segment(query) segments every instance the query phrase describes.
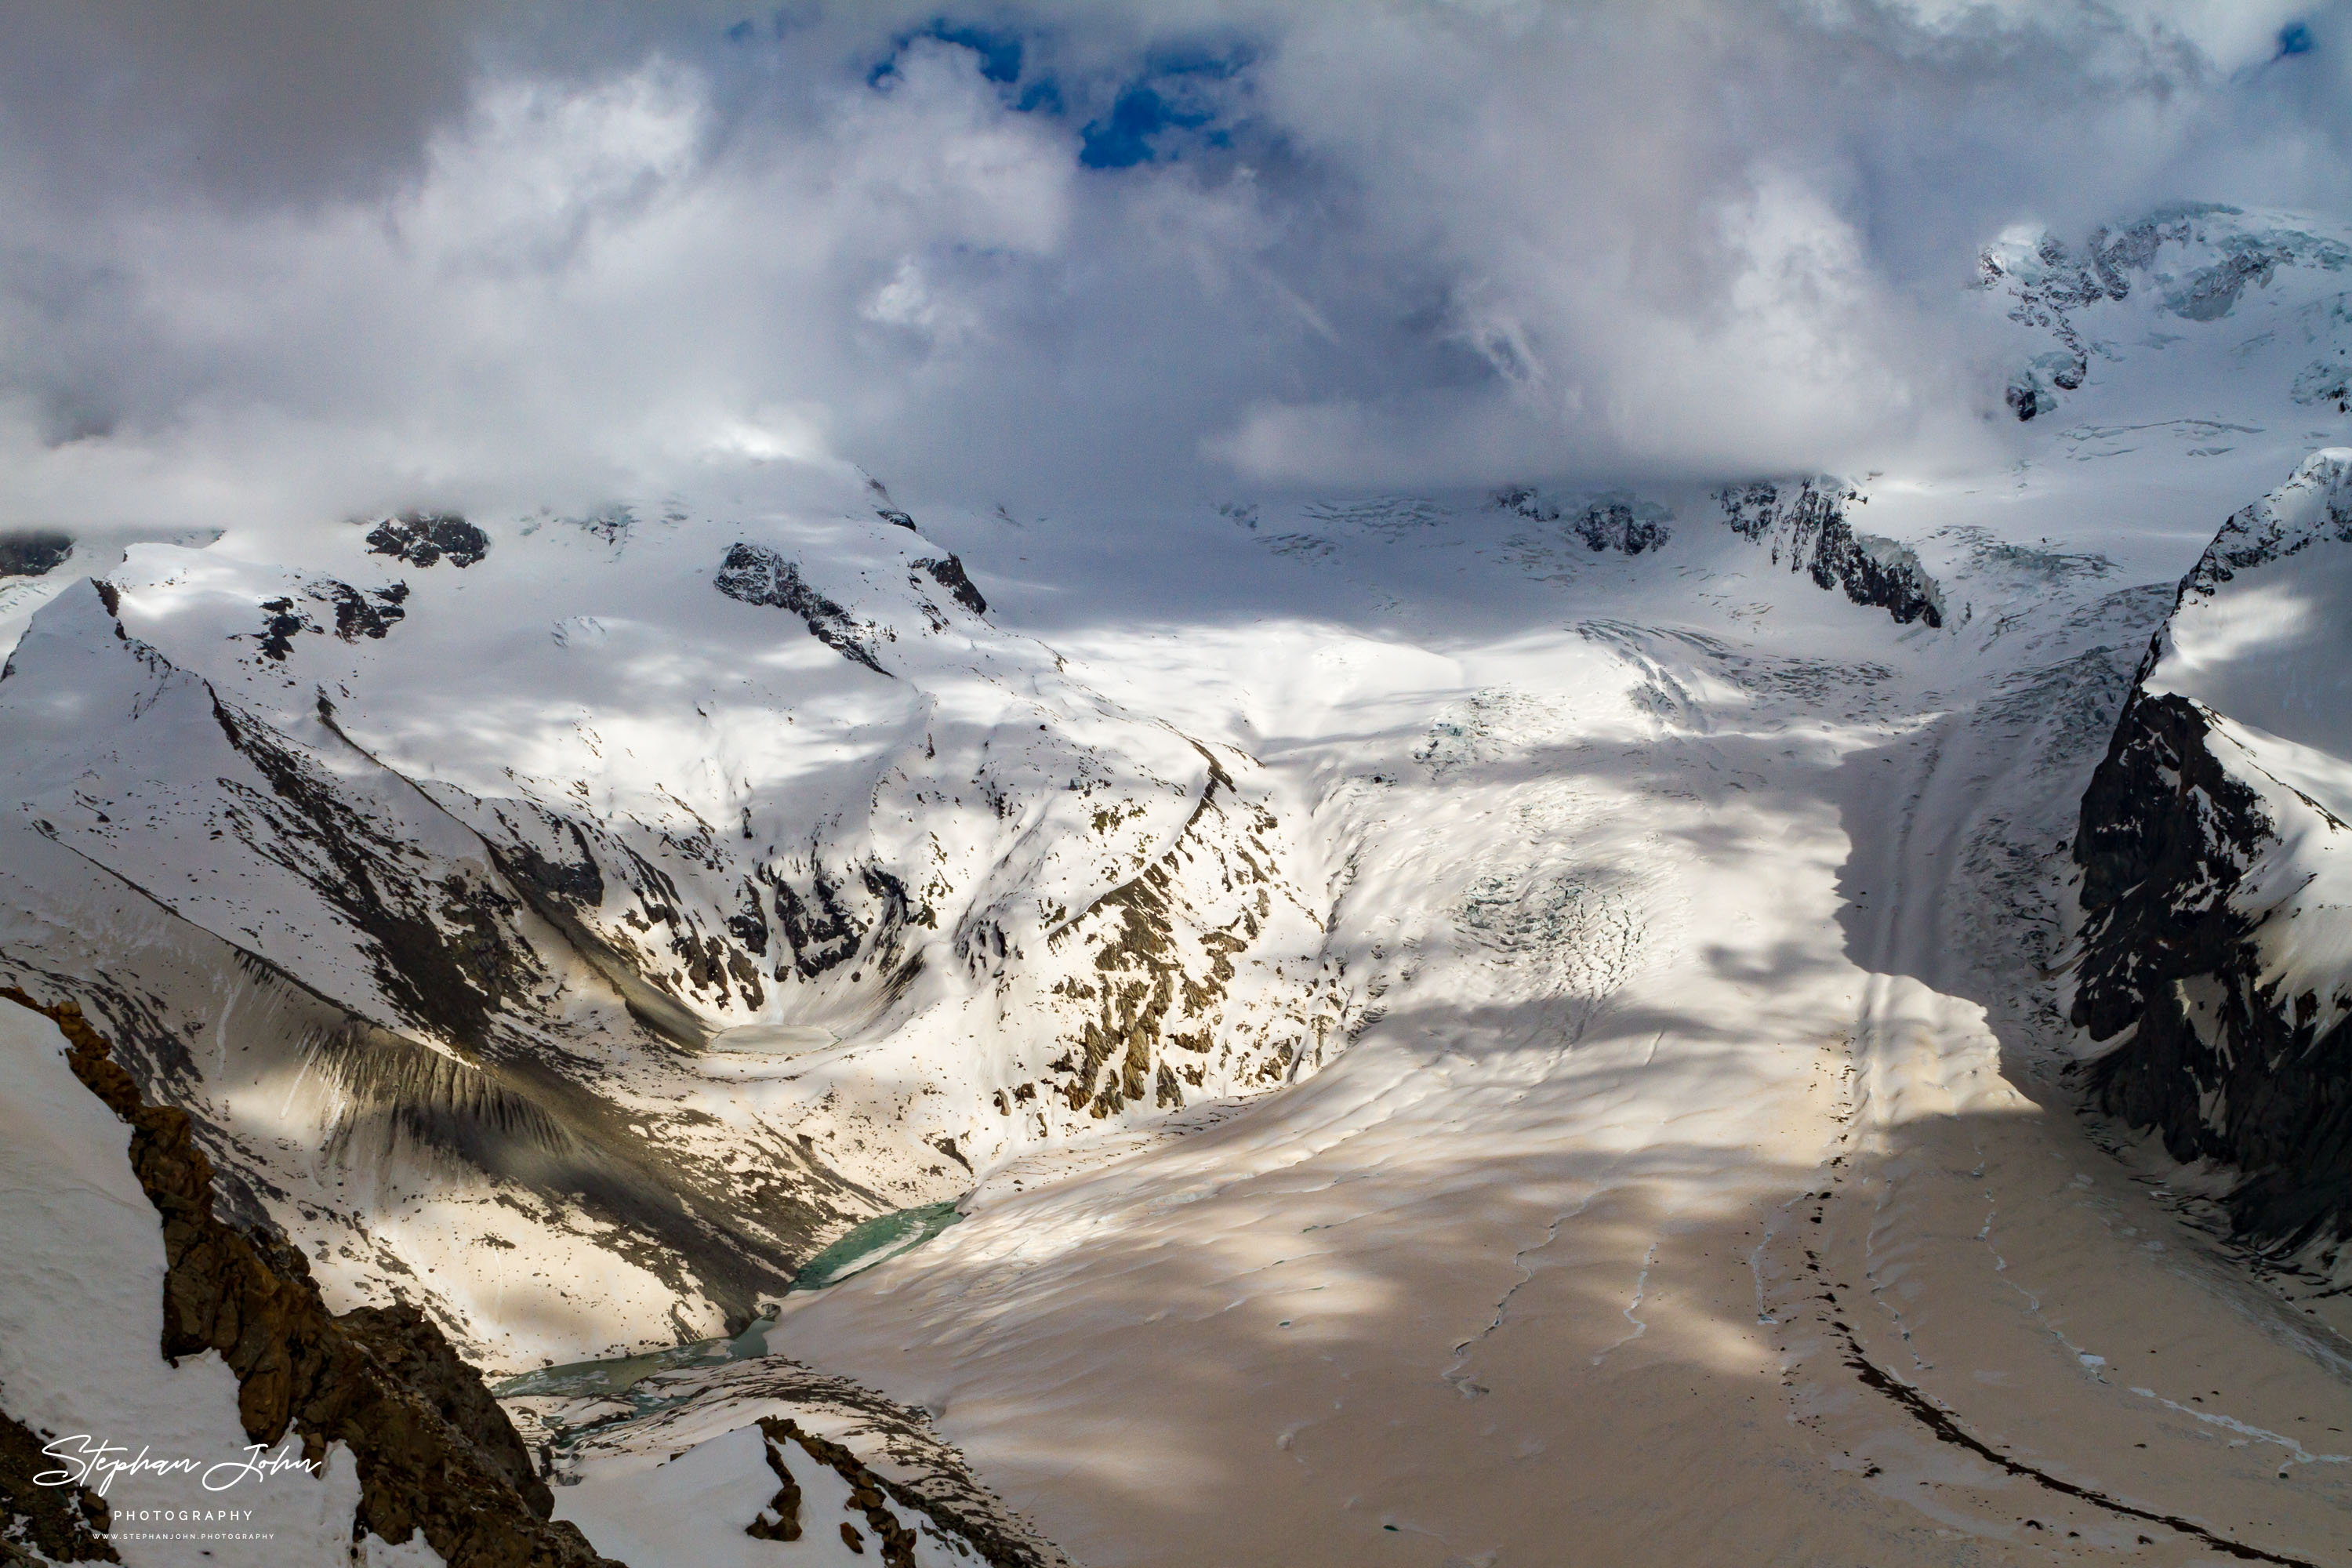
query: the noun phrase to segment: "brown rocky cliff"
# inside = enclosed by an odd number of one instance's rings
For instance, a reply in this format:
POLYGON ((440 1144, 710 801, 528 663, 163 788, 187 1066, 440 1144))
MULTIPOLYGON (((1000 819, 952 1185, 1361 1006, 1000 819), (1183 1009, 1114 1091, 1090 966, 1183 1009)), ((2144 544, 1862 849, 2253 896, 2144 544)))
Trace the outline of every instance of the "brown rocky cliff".
POLYGON ((327 1311, 299 1253, 275 1238, 234 1230, 213 1214, 212 1170, 184 1111, 144 1103, 136 1084, 72 1002, 47 1007, 10 987, 0 995, 51 1017, 67 1038, 76 1076, 133 1128, 130 1152, 133 1171, 162 1218, 167 1263, 162 1352, 169 1359, 215 1350, 239 1379, 239 1416, 251 1441, 275 1445, 292 1428, 313 1461, 339 1440, 354 1453, 362 1489, 358 1523, 390 1543, 405 1542, 417 1531, 451 1568, 622 1568, 596 1553, 574 1525, 547 1518, 552 1499, 531 1473, 526 1449, 486 1389, 431 1323, 412 1309, 361 1310, 340 1320, 327 1311))
POLYGON ((121 1561, 105 1536, 111 1524, 108 1503, 85 1486, 38 1485, 33 1478, 58 1468, 58 1460, 42 1453, 45 1436, 0 1413, 0 1568, 26 1564, 121 1561))

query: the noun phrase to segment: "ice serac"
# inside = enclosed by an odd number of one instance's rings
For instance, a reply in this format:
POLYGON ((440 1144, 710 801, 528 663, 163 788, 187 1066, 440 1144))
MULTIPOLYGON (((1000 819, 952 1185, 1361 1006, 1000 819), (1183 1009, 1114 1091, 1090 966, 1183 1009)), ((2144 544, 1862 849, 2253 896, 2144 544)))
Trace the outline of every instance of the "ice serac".
POLYGON ((2081 870, 2082 941, 2072 1019, 2107 1047, 2090 1069, 2099 1103, 2131 1124, 2158 1130, 2174 1158, 2222 1162, 2241 1173, 2227 1203, 2243 1234, 2331 1268, 2352 1229, 2352 669, 2342 655, 2342 630, 2352 622, 2352 448, 2314 454, 2282 489, 2230 518, 2179 590, 2172 615, 2152 641, 2109 748, 2085 795, 2073 855, 2081 870))
POLYGON ((1719 496, 1726 524, 1737 534, 1768 549, 1772 562, 1808 577, 1823 590, 1842 590, 1853 604, 1885 608, 1898 624, 1920 622, 1934 629, 1944 626, 1944 607, 1938 587, 1908 545, 1855 531, 1845 509, 1862 499, 1858 490, 1843 480, 1825 476, 1785 483, 1760 482, 1724 489, 1719 496))

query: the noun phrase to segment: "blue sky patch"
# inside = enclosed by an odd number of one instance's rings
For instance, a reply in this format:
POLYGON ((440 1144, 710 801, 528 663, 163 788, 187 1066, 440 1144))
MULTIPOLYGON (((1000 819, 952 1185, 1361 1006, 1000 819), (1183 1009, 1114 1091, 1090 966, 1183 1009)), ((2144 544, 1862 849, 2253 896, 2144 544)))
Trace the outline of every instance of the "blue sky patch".
POLYGON ((1229 133, 1218 124, 1227 106, 1221 86, 1240 76, 1254 58, 1244 47, 1234 46, 1222 51, 1202 47, 1155 52, 1140 76, 1122 85, 1108 114, 1086 125, 1079 162, 1088 168, 1120 169, 1171 156, 1181 143, 1170 132, 1198 132, 1197 142, 1213 147, 1229 144, 1229 133))
POLYGON ((1186 111, 1171 106, 1152 87, 1138 84, 1122 89, 1108 116, 1086 127, 1080 155, 1081 164, 1092 168, 1126 168, 1154 159, 1153 137, 1171 127, 1192 129, 1206 124, 1212 116, 1202 110, 1186 111))
POLYGON ((869 86, 877 86, 896 73, 898 59, 908 45, 919 39, 930 39, 971 50, 978 58, 983 79, 1003 86, 1017 82, 1022 73, 1024 45, 1020 36, 959 23, 943 16, 935 18, 924 27, 895 38, 890 55, 873 68, 866 78, 869 86))

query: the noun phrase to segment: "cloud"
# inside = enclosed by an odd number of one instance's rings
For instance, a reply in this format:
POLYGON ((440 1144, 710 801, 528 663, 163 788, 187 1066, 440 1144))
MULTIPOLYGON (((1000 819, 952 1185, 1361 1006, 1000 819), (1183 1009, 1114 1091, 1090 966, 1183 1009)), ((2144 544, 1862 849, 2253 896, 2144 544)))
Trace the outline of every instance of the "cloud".
POLYGON ((973 502, 1185 500, 1276 487, 1413 486, 1547 477, 1727 476, 1942 460, 1996 440, 1999 383, 1962 303, 1976 246, 2021 223, 2073 233, 2167 200, 2201 198, 2345 210, 2352 165, 2351 37, 2341 5, 1664 0, 1655 5, 1195 0, 1124 8, 1044 0, 1033 5, 577 8, 16 5, 0 88, 0 195, 17 219, 0 251, 0 511, 11 521, 202 524, 228 510, 324 518, 393 504, 565 505, 864 467, 911 494, 973 502))

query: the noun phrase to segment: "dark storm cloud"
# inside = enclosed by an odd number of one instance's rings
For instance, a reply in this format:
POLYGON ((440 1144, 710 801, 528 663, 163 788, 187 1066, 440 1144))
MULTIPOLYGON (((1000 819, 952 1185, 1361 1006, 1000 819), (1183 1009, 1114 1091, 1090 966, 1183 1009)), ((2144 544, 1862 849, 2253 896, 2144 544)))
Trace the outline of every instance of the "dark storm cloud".
POLYGON ((234 506, 316 516, 412 500, 555 504, 695 485, 729 473, 860 465, 941 497, 1186 496, 1273 485, 1423 484, 1558 474, 1724 474, 1940 458, 1995 441, 1998 385, 1965 285, 1978 245, 2017 226, 2067 232, 2182 197, 2346 210, 2352 48, 2342 5, 1659 0, 1643 5, 1434 3, 889 5, 461 7, 281 5, 14 6, 0 80, 0 451, 11 518, 197 521, 234 506))
POLYGON ((304 0, 99 0, 66 5, 15 0, 0 8, 0 105, 7 140, 59 200, 203 198, 229 202, 282 203, 368 194, 415 170, 428 129, 462 110, 473 74, 463 5, 320 4, 304 0))

